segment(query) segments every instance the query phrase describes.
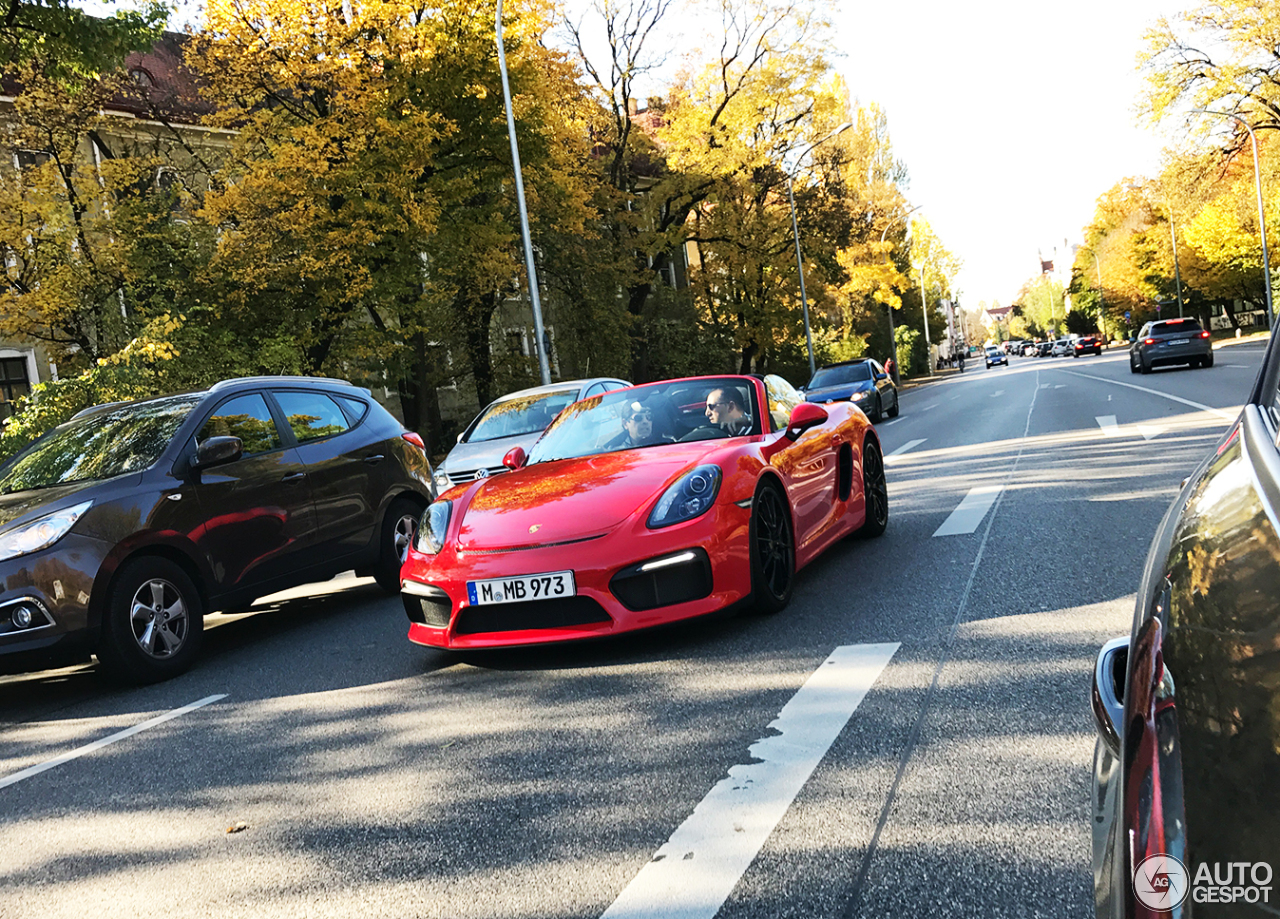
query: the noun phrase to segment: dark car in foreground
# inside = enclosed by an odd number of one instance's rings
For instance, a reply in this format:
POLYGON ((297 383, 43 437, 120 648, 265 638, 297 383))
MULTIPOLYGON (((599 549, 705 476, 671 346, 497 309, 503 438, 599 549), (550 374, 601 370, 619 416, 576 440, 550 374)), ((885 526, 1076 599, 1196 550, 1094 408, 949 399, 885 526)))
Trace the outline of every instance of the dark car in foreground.
POLYGON ((1101 340, 1095 336, 1083 336, 1074 340, 1072 347, 1073 357, 1077 358, 1084 354, 1102 355, 1101 340))
POLYGON ((342 381, 307 378, 265 377, 223 381, 207 391, 94 407, 49 432, 0 467, 0 668, 13 672, 98 657, 105 672, 130 682, 166 679, 189 667, 199 649, 204 613, 248 603, 258 597, 352 569, 375 576, 382 587, 397 593, 399 568, 416 533, 416 523, 433 496, 430 468, 421 439, 404 428, 366 392, 342 381))
POLYGON ((807 401, 822 404, 844 401, 849 401, 861 408, 874 422, 879 422, 885 414, 896 418, 900 410, 897 388, 883 366, 873 359, 862 358, 820 367, 802 391, 807 401))
POLYGON ((502 464, 503 458, 515 445, 529 451, 545 429, 562 409, 578 400, 629 386, 628 382, 614 378, 593 378, 568 381, 527 389, 505 395, 486 406, 458 437, 457 444, 435 470, 435 485, 441 493, 455 485, 509 471, 502 464))
POLYGON ((1158 528, 1145 563, 1130 633, 1105 645, 1096 661, 1091 700, 1098 732, 1093 769, 1093 862, 1097 916, 1112 919, 1137 916, 1246 917, 1276 915, 1280 867, 1280 657, 1280 411, 1280 352, 1273 341, 1248 403, 1216 449, 1187 480, 1158 528))
POLYGON ((1154 367, 1184 364, 1194 367, 1212 367, 1214 360, 1210 333, 1202 328, 1198 320, 1191 317, 1148 322, 1131 341, 1130 352, 1130 372, 1148 374, 1154 367))

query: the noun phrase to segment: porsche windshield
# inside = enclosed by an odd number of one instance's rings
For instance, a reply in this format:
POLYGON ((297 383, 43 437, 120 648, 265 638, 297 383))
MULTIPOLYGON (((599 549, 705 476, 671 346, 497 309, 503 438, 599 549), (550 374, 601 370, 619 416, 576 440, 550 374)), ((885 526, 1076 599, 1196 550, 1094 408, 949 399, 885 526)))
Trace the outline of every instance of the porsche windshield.
POLYGON ((70 421, 44 436, 0 469, 0 494, 55 486, 84 480, 103 479, 146 469, 159 458, 184 420, 200 401, 200 397, 180 397, 122 406, 70 421))
POLYGON ((761 430, 753 385, 743 378, 700 378, 640 386, 579 401, 563 412, 533 447, 528 460, 533 463, 683 442, 759 434, 761 430))

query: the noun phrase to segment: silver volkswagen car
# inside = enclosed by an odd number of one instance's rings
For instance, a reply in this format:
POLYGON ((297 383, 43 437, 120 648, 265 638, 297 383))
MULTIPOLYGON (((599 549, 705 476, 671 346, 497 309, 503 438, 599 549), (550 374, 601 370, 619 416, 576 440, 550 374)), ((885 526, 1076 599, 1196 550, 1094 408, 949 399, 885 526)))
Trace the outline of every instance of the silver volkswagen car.
POLYGON ((435 471, 435 485, 440 493, 454 485, 508 471, 501 463, 506 453, 517 445, 528 451, 547 426, 563 408, 581 399, 630 386, 628 382, 614 378, 590 378, 563 382, 523 390, 503 396, 486 407, 459 436, 457 444, 435 471))

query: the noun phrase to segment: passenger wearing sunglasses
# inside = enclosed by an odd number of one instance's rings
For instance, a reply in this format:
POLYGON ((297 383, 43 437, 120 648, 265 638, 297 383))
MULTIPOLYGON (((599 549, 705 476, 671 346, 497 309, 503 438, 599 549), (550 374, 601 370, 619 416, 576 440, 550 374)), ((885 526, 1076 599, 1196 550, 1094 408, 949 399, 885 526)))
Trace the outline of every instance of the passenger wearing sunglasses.
POLYGON ((738 403, 733 393, 724 389, 715 389, 707 394, 705 413, 710 424, 722 429, 726 436, 737 436, 751 434, 753 427, 753 419, 738 403))

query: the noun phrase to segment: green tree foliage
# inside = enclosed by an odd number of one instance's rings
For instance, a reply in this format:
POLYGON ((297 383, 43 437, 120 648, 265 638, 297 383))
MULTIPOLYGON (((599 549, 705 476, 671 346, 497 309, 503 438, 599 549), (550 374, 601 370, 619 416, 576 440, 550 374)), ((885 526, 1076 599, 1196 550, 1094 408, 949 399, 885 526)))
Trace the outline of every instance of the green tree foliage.
POLYGON ((0 71, 20 71, 34 66, 45 78, 70 88, 91 84, 102 74, 116 70, 129 52, 146 50, 158 39, 169 15, 169 6, 160 2, 144 2, 135 9, 121 10, 106 18, 89 15, 66 0, 9 0, 0 16, 0 71))

